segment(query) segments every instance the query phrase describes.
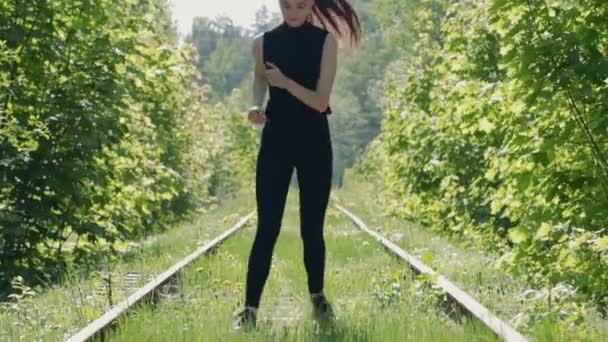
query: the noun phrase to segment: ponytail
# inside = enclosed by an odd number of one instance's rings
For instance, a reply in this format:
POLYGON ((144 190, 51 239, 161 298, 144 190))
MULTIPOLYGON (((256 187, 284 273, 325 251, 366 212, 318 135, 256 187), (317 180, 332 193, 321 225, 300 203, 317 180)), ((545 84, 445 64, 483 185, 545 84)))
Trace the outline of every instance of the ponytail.
POLYGON ((345 34, 340 27, 340 23, 336 20, 336 16, 343 23, 347 24, 350 35, 350 40, 353 46, 357 46, 360 40, 361 32, 361 27, 359 18, 354 9, 347 0, 316 0, 312 10, 311 18, 318 22, 326 29, 328 22, 340 38, 343 38, 345 34))

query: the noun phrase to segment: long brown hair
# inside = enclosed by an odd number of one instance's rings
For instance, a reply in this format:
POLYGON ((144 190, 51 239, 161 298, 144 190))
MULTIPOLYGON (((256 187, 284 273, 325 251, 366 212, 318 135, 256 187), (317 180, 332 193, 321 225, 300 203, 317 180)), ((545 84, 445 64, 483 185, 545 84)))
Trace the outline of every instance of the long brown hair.
POLYGON ((336 32, 339 37, 342 38, 346 35, 340 27, 340 24, 346 24, 348 27, 350 38, 351 46, 358 46, 361 36, 361 24, 358 16, 351 4, 346 0, 315 0, 310 19, 320 23, 324 28, 330 30, 326 27, 328 22, 331 26, 332 30, 336 32))

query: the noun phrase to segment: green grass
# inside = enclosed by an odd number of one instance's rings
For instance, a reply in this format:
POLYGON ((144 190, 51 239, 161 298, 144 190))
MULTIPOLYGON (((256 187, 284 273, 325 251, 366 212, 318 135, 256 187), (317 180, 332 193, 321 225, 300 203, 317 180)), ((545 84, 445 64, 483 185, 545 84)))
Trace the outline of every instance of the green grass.
MULTIPOLYGON (((450 241, 409 222, 388 217, 384 214, 379 191, 373 184, 349 173, 342 189, 332 189, 332 201, 327 213, 325 231, 327 244, 326 291, 335 305, 339 320, 333 328, 320 326, 312 320, 306 289, 306 275, 302 259, 302 244, 299 234, 297 188, 290 189, 282 230, 275 251, 271 273, 264 292, 260 309, 260 329, 252 334, 228 334, 233 314, 242 305, 246 264, 256 224, 255 216, 234 239, 230 239, 211 258, 204 257, 190 267, 179 282, 179 296, 166 298, 155 307, 144 306, 122 321, 115 338, 119 340, 147 340, 167 338, 171 340, 249 340, 254 336, 256 340, 354 340, 389 341, 409 339, 414 340, 492 340, 493 336, 476 322, 456 324, 438 312, 433 291, 421 291, 424 283, 414 280, 402 263, 389 256, 378 244, 362 235, 348 219, 331 205, 337 201, 361 218, 371 228, 378 231, 449 278, 504 320, 513 323, 531 303, 521 299, 521 294, 529 287, 525 282, 490 266, 496 257, 467 247, 457 241, 450 241)), ((0 307, 0 341, 59 341, 77 331, 110 307, 101 276, 96 273, 81 276, 69 275, 65 281, 17 303, 0 307)), ((255 194, 249 188, 222 205, 133 248, 119 260, 112 263, 113 303, 124 299, 153 275, 159 273, 236 223, 238 219, 255 208, 255 194), (141 276, 130 284, 125 276, 131 272, 141 276)), ((608 340, 598 334, 582 335, 578 327, 565 331, 557 329, 554 321, 547 319, 542 323, 518 326, 520 330, 539 341, 595 341, 608 340)), ((586 323, 602 331, 607 331, 605 322, 592 313, 586 316, 586 323)))
MULTIPOLYGON (((66 275, 61 283, 53 285, 43 290, 38 290, 35 296, 26 298, 18 303, 3 303, 0 307, 0 341, 60 341, 77 331, 111 307, 105 282, 103 278, 108 268, 100 265, 100 269, 88 274, 78 275, 66 275)), ((222 206, 210 208, 189 222, 185 222, 170 230, 140 243, 132 243, 130 248, 117 260, 111 263, 112 287, 112 303, 116 304, 133 293, 135 289, 142 286, 155 275, 160 273, 193 251, 199 246, 213 239, 220 233, 233 225, 242 217, 254 209, 255 197, 251 192, 243 192, 234 198, 226 201, 222 206)))
POLYGON ((467 245, 461 241, 456 241, 440 236, 435 232, 408 221, 388 216, 382 205, 382 192, 380 187, 349 170, 345 179, 345 186, 334 194, 334 200, 359 217, 370 227, 415 256, 452 281, 499 317, 536 341, 608 341, 608 322, 600 318, 598 312, 590 311, 584 318, 584 324, 572 325, 568 328, 558 327, 555 320, 549 316, 540 322, 526 321, 526 310, 536 305, 540 305, 542 313, 542 304, 525 299, 523 293, 531 288, 525 280, 516 278, 504 271, 494 267, 494 261, 499 257, 476 249, 467 245))
POLYGON ((334 325, 320 324, 312 318, 306 283, 306 276, 303 260, 303 248, 299 232, 299 219, 297 205, 297 188, 292 188, 289 194, 281 233, 275 247, 270 274, 263 293, 258 316, 258 326, 256 330, 235 333, 230 331, 233 315, 242 306, 248 257, 255 231, 252 226, 227 241, 214 255, 200 259, 177 282, 179 289, 174 296, 154 305, 146 305, 121 321, 109 341, 361 341, 495 341, 494 335, 475 321, 457 325, 440 312, 430 296, 420 291, 412 276, 402 263, 385 252, 376 242, 357 230, 347 218, 333 207, 328 208, 325 227, 326 253, 325 291, 333 304, 338 318, 334 325))

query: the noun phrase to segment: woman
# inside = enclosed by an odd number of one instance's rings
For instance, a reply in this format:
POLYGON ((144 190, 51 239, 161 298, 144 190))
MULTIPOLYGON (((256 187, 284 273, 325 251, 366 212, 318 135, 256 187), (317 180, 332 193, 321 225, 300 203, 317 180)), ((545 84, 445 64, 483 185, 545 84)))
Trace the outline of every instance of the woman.
POLYGON ((347 24, 352 42, 358 43, 360 32, 360 22, 352 6, 345 0, 279 0, 283 18, 281 24, 255 38, 252 49, 255 60, 253 91, 254 105, 248 112, 249 120, 257 124, 264 124, 257 161, 256 178, 256 195, 258 219, 257 229, 248 262, 245 305, 236 315, 233 329, 238 330, 246 326, 255 326, 257 313, 261 295, 270 270, 274 246, 279 234, 288 190, 294 167, 297 171, 299 191, 301 234, 304 247, 304 262, 308 278, 308 288, 315 315, 322 318, 333 318, 333 310, 323 291, 325 256, 325 246, 323 234, 324 218, 330 194, 332 171, 332 146, 327 115, 331 114, 329 99, 336 72, 338 43, 334 35, 326 29, 328 23, 339 36, 343 36, 340 24, 347 24), (265 109, 261 109, 267 86, 269 86, 269 100, 265 109), (314 24, 313 20, 320 23, 323 27, 314 24))

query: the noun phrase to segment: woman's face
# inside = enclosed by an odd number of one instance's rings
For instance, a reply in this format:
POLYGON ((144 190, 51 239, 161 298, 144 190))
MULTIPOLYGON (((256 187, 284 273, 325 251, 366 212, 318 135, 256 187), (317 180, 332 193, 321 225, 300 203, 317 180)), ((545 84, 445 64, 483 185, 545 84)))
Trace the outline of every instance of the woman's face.
POLYGON ((314 4, 314 0, 279 0, 281 9, 284 19, 288 25, 293 26, 299 26, 303 24, 306 20, 308 16, 312 13, 312 7, 314 4))

